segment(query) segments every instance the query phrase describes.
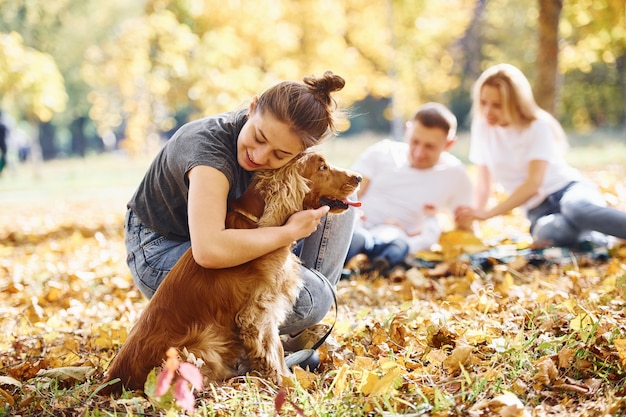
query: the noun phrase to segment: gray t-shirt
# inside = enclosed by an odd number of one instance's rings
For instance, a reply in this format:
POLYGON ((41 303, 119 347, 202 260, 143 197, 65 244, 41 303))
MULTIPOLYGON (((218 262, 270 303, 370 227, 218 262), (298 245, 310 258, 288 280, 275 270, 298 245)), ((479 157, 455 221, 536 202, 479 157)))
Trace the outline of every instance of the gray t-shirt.
POLYGON ((247 119, 247 110, 239 110, 193 121, 182 126, 164 146, 152 162, 139 186, 128 205, 147 227, 171 240, 186 241, 190 239, 187 208, 189 187, 188 172, 197 165, 205 165, 213 167, 224 173, 230 184, 228 200, 234 199, 240 196, 251 182, 252 173, 241 168, 237 161, 237 140, 240 132, 247 119))

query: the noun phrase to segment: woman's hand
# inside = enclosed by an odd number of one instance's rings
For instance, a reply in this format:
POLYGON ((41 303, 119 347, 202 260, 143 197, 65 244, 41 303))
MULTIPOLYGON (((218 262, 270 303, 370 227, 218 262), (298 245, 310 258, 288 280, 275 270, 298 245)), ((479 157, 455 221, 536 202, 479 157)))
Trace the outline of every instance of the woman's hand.
POLYGON ((475 209, 471 207, 467 206, 460 206, 455 209, 454 214, 455 221, 457 224, 461 224, 470 222, 476 220, 482 221, 488 218, 487 212, 484 210, 475 209))
POLYGON ((383 221, 383 224, 390 225, 394 226, 402 230, 403 230, 403 226, 401 222, 397 220, 392 218, 388 218, 383 221))
POLYGON ((323 216, 327 214, 330 209, 330 206, 321 206, 320 208, 303 210, 295 213, 289 217, 285 226, 289 228, 293 234, 293 240, 296 241, 309 236, 316 230, 320 223, 323 216))

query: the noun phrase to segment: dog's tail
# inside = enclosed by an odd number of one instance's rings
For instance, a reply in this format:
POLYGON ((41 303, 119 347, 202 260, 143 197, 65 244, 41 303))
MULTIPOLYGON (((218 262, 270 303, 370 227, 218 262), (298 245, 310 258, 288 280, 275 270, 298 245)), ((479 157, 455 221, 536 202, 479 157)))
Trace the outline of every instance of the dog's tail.
POLYGON ((204 377, 212 381, 219 380, 224 380, 239 375, 246 372, 246 360, 245 353, 240 344, 233 342, 238 340, 238 336, 232 334, 233 330, 214 325, 214 323, 204 327, 193 325, 190 330, 178 344, 180 346, 184 346, 189 353, 202 361, 201 371, 204 377))

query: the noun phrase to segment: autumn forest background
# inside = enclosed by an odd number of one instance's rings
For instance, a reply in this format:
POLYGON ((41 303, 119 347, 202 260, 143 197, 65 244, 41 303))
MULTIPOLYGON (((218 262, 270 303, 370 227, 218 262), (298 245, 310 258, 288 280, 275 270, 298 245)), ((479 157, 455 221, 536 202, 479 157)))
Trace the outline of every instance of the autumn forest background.
POLYGON ((382 1, 349 0, 292 2, 277 0, 182 1, 152 0, 142 2, 108 1, 106 5, 91 0, 0 1, 0 108, 20 126, 37 153, 45 160, 61 156, 77 156, 123 147, 135 151, 167 135, 179 124, 190 119, 243 106, 249 98, 281 79, 297 79, 330 69, 349 80, 339 99, 343 107, 357 106, 349 133, 371 129, 386 133, 395 121, 395 130, 420 103, 436 99, 449 105, 465 127, 470 106, 469 90, 477 75, 490 63, 509 62, 523 69, 535 87, 538 103, 558 116, 566 128, 585 133, 597 128, 624 130, 626 93, 626 35, 623 0, 541 1, 514 0, 382 1))
MULTIPOLYGON (((183 415, 176 405, 134 392, 113 400, 94 395, 101 376, 145 304, 125 266, 122 225, 125 205, 154 153, 180 124, 196 118, 245 106, 250 98, 276 82, 331 70, 346 79, 346 87, 337 95, 340 105, 350 110, 339 137, 324 146, 332 162, 347 167, 365 146, 384 137, 401 138, 403 122, 422 102, 441 101, 453 110, 460 122, 460 139, 452 152, 466 161, 472 83, 487 65, 509 61, 527 73, 539 103, 563 123, 572 144, 568 160, 600 185, 610 204, 626 210, 626 6, 623 0, 227 0, 108 0, 0 0, 0 111, 10 130, 7 165, 0 174, 0 289, 0 415, 183 415)), ((321 348, 322 367, 316 374, 298 370, 280 402, 279 388, 255 377, 237 378, 196 393, 196 414, 210 416, 250 415, 391 416, 401 415, 472 416, 626 415, 626 247, 617 244, 607 252, 572 253, 558 249, 542 254, 530 252, 525 218, 517 212, 482 224, 480 240, 452 233, 409 270, 387 277, 358 275, 339 283, 335 345, 321 348)))

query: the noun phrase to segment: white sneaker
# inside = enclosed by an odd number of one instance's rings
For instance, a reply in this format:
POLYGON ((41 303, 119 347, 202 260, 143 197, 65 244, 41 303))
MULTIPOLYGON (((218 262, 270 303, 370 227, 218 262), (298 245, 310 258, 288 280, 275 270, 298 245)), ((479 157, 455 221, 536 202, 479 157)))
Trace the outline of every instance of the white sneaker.
MULTIPOLYGON (((302 331, 294 336, 286 335, 282 335, 281 339, 283 346, 284 352, 295 352, 306 349, 310 349, 325 336, 331 327, 331 326, 325 323, 319 323, 302 331)), ((338 343, 329 334, 324 343, 329 344, 329 351, 331 346, 339 347, 338 343)))

